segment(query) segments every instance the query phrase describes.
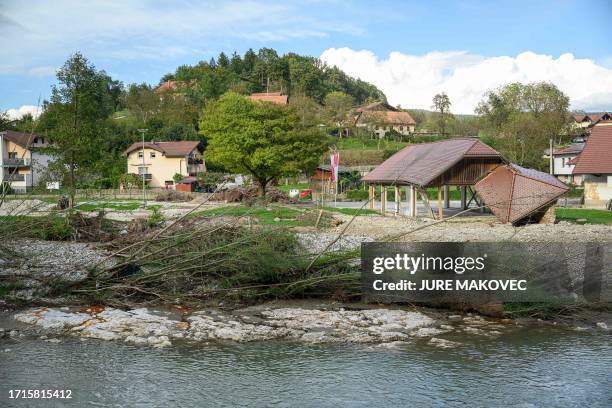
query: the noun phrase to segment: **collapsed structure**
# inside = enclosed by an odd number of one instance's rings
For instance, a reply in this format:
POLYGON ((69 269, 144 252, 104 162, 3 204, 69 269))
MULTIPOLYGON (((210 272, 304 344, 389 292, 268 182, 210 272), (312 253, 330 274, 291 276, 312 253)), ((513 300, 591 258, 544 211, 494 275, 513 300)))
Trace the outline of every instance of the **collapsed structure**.
POLYGON ((420 194, 426 206, 432 211, 428 201, 426 190, 432 187, 438 188, 438 220, 443 218, 443 207, 449 208, 450 197, 449 186, 459 186, 461 193, 461 208, 466 210, 473 201, 480 207, 487 205, 502 222, 517 223, 529 216, 541 212, 569 189, 564 184, 548 174, 507 163, 499 152, 475 138, 454 138, 436 142, 410 145, 395 154, 363 178, 369 185, 370 208, 374 207, 374 190, 376 185, 380 185, 381 197, 381 211, 386 213, 386 187, 395 186, 395 212, 399 213, 401 198, 400 186, 406 186, 409 215, 416 216, 416 195, 420 194))

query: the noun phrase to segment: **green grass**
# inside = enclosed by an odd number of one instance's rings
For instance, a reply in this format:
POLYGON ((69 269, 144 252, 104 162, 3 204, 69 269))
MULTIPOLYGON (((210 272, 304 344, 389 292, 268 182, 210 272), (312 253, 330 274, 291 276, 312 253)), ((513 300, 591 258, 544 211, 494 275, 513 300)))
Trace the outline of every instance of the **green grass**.
POLYGON ((80 211, 85 211, 87 212, 103 210, 124 211, 130 211, 135 210, 142 207, 142 203, 135 201, 133 202, 86 202, 77 204, 75 208, 80 211))
POLYGON ((280 185, 276 187, 280 190, 288 193, 290 190, 294 189, 301 190, 305 189, 309 189, 310 187, 308 183, 298 183, 296 184, 280 185))
POLYGON ((220 216, 243 217, 250 216, 256 218, 260 224, 267 225, 300 226, 306 226, 307 224, 296 219, 305 212, 300 210, 286 207, 272 206, 267 207, 259 206, 251 206, 238 205, 236 206, 230 206, 222 207, 201 211, 194 214, 194 216, 205 216, 209 217, 220 216), (281 221, 273 221, 278 217, 281 221))
MULTIPOLYGON (((298 219, 309 211, 316 212, 319 210, 315 208, 309 210, 295 209, 290 207, 272 206, 265 207, 261 206, 251 206, 237 205, 235 206, 226 206, 197 212, 192 216, 200 216, 213 217, 218 216, 241 217, 249 216, 257 219, 258 223, 262 225, 293 226, 313 226, 317 217, 313 216, 308 219, 298 219), (274 221, 277 217, 281 221, 274 221)), ((355 215, 359 209, 343 208, 323 207, 325 211, 340 213, 348 215, 355 215)), ((376 211, 368 209, 363 209, 359 211, 360 215, 376 214, 376 211)))
POLYGON ((612 211, 591 209, 556 208, 556 215, 557 221, 561 221, 576 222, 580 219, 585 219, 587 224, 612 224, 612 211))
POLYGON ((391 150, 397 151, 408 145, 410 143, 384 139, 370 139, 348 138, 337 139, 335 143, 338 150, 344 150, 355 149, 359 150, 364 149, 391 150))
POLYGON ((356 208, 343 208, 327 207, 323 207, 323 209, 327 211, 340 213, 351 216, 358 214, 361 215, 369 215, 376 214, 380 213, 378 211, 367 208, 360 209, 356 208))

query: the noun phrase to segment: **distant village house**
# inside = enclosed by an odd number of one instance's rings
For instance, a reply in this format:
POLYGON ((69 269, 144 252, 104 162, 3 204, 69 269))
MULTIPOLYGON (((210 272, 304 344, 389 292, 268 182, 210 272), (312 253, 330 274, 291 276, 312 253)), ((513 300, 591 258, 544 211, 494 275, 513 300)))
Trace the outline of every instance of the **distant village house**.
POLYGON ((46 174, 51 156, 40 150, 48 146, 48 141, 42 136, 34 134, 18 132, 9 130, 9 131, 0 132, 0 185, 5 184, 9 186, 13 192, 20 193, 25 193, 30 191, 41 182, 46 174))
POLYGON ((400 110, 384 102, 376 102, 355 109, 354 114, 355 126, 359 128, 365 128, 379 137, 382 138, 389 132, 393 130, 398 133, 404 135, 409 135, 415 131, 416 123, 409 113, 400 110))
POLYGON ((600 121, 593 126, 590 136, 587 141, 583 150, 577 158, 572 161, 575 165, 571 174, 583 176, 585 206, 589 207, 604 208, 612 206, 612 120, 606 121, 600 121))
POLYGON ((284 95, 280 92, 266 92, 264 93, 253 93, 248 97, 253 101, 270 102, 281 105, 288 105, 288 96, 284 95))
POLYGON ((183 176, 182 183, 191 184, 199 174, 206 171, 201 142, 195 141, 161 142, 150 141, 143 144, 139 142, 131 145, 124 153, 127 157, 127 172, 143 177, 150 188, 169 188, 174 189, 176 184, 175 175, 179 174, 183 176))

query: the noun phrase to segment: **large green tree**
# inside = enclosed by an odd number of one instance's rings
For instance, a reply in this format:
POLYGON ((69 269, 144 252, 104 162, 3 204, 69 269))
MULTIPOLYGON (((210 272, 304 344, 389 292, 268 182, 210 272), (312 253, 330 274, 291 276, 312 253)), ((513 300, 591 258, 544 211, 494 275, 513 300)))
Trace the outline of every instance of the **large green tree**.
POLYGON ((292 176, 299 172, 312 170, 318 164, 320 156, 327 147, 325 136, 314 127, 301 127, 300 118, 294 108, 265 102, 254 102, 236 93, 230 92, 222 96, 218 101, 208 104, 201 114, 200 123, 200 132, 208 139, 207 160, 221 164, 228 170, 233 172, 252 175, 259 188, 260 196, 265 195, 267 185, 273 180, 285 176, 292 176))
POLYGON ((348 125, 350 111, 354 106, 354 101, 352 97, 344 92, 335 91, 326 95, 324 102, 324 108, 323 113, 325 118, 331 126, 338 126, 338 136, 342 137, 342 132, 348 125))
POLYGON ((447 133, 448 123, 452 118, 450 111, 451 103, 450 99, 446 93, 442 92, 434 96, 432 102, 433 103, 432 107, 436 114, 435 122, 436 130, 443 136, 447 133))
POLYGON ((51 166, 63 179, 68 190, 70 206, 74 206, 75 192, 79 179, 92 171, 104 157, 101 153, 104 149, 104 138, 107 127, 106 120, 114 109, 113 97, 110 91, 109 78, 103 71, 99 71, 79 52, 69 58, 57 73, 58 84, 53 86, 50 101, 45 103, 45 111, 41 119, 41 126, 48 131, 52 142, 52 152, 54 160, 51 166))
POLYGON ((542 169, 546 166, 542 157, 552 138, 557 143, 564 142, 569 136, 568 130, 571 117, 568 112, 569 98, 552 83, 540 82, 528 84, 516 83, 507 85, 487 93, 483 101, 477 106, 476 111, 481 117, 485 131, 491 143, 510 160, 519 164, 542 169))

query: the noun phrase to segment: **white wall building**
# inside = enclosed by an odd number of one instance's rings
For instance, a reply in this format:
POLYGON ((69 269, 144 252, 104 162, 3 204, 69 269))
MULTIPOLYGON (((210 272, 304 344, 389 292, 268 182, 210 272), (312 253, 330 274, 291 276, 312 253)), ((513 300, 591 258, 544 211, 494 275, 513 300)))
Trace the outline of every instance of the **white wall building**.
POLYGON ((47 172, 48 164, 51 159, 50 155, 44 152, 44 148, 48 146, 48 140, 39 135, 8 130, 0 133, 0 184, 5 184, 9 186, 13 192, 20 193, 25 193, 30 191, 42 181, 47 172))

